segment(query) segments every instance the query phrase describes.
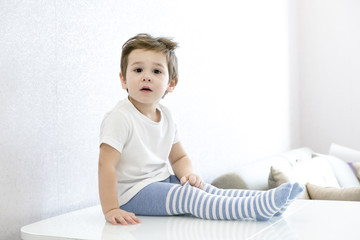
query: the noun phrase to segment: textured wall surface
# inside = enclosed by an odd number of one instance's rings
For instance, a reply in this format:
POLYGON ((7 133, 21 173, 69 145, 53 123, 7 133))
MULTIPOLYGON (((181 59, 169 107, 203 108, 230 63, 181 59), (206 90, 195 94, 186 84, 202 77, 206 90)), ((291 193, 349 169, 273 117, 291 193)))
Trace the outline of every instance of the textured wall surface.
POLYGON ((249 161, 290 149, 291 138, 289 110, 288 47, 287 10, 286 1, 204 1, 149 1, 145 0, 129 1, 34 1, 15 1, 5 0, 0 2, 0 188, 1 193, 0 204, 1 217, 0 224, 1 239, 19 239, 19 231, 21 226, 52 216, 98 203, 97 184, 98 132, 103 115, 125 96, 118 79, 120 50, 123 42, 138 32, 147 32, 156 35, 174 36, 181 46, 178 51, 180 63, 180 82, 175 92, 164 99, 164 103, 171 107, 180 127, 185 147, 193 160, 196 170, 208 181, 249 161))

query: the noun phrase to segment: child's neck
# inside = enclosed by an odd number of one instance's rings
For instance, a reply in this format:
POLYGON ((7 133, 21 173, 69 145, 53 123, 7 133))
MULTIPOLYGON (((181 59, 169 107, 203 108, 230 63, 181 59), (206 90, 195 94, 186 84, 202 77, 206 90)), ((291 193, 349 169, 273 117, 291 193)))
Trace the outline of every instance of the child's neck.
POLYGON ((159 110, 157 109, 158 103, 148 104, 144 104, 137 101, 129 96, 128 98, 129 100, 139 112, 150 119, 155 122, 160 122, 161 118, 161 114, 159 110))

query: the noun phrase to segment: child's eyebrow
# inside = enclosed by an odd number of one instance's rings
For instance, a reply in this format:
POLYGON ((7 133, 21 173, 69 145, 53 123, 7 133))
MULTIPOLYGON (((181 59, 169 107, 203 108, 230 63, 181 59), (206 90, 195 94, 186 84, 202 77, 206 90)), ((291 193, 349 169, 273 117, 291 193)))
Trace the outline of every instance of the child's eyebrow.
MULTIPOLYGON (((141 65, 145 63, 139 61, 137 62, 135 62, 130 65, 132 66, 137 65, 141 65)), ((159 63, 154 63, 153 65, 160 67, 165 68, 165 66, 163 64, 159 63)))
POLYGON ((155 63, 154 65, 164 68, 166 67, 164 65, 159 63, 155 63))
POLYGON ((142 62, 135 62, 131 64, 131 66, 136 65, 140 65, 144 63, 142 62))

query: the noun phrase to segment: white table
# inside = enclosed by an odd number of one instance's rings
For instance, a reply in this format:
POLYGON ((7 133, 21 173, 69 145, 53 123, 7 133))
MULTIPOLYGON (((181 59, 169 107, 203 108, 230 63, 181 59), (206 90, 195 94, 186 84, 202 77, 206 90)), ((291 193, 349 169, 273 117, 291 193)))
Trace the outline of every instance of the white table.
POLYGON ((156 217, 140 216, 141 224, 125 226, 119 225, 115 226, 105 222, 100 206, 92 207, 51 218, 22 227, 21 234, 23 240, 93 239, 120 240, 144 239, 153 240, 169 239, 174 240, 224 239, 228 240, 237 239, 315 239, 340 239, 345 240, 360 239, 360 202, 325 201, 313 200, 296 200, 281 217, 275 217, 267 222, 239 221, 217 221, 199 219, 189 216, 156 217))

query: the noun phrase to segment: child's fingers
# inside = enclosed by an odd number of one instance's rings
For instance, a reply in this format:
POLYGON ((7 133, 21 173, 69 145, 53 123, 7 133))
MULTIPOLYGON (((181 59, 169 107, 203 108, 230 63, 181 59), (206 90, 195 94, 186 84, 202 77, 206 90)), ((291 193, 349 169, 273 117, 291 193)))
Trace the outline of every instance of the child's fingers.
POLYGON ((192 175, 189 179, 190 184, 195 187, 202 189, 203 188, 203 184, 201 179, 200 177, 196 175, 192 175))
POLYGON ((197 179, 196 186, 197 188, 201 188, 201 182, 202 184, 201 179, 197 179))
POLYGON ((115 217, 111 217, 110 219, 107 219, 107 221, 114 225, 117 225, 117 221, 115 217))
POLYGON ((194 186, 198 188, 200 188, 201 184, 201 180, 202 179, 198 178, 197 177, 196 182, 194 186))
POLYGON ((118 222, 123 225, 128 225, 127 222, 124 217, 120 216, 116 216, 118 217, 115 217, 118 222))
POLYGON ((133 225, 137 223, 141 223, 139 219, 137 217, 136 218, 134 214, 133 216, 131 215, 127 216, 124 217, 124 218, 126 222, 133 225))
POLYGON ((116 225, 119 223, 123 225, 141 223, 140 220, 136 217, 134 213, 124 211, 119 209, 116 209, 111 211, 105 215, 107 221, 110 223, 114 225, 116 225))
POLYGON ((135 223, 141 223, 141 221, 136 217, 134 213, 131 213, 130 215, 132 219, 133 219, 135 223))
POLYGON ((128 223, 133 225, 137 223, 141 223, 139 219, 134 215, 136 214, 131 213, 131 214, 124 216, 120 216, 117 218, 122 225, 127 225, 128 223))
POLYGON ((133 224, 137 224, 136 223, 132 217, 128 216, 126 216, 125 219, 127 222, 133 225, 133 224))
POLYGON ((197 177, 193 175, 192 174, 189 178, 189 181, 192 186, 195 186, 197 182, 197 177))
POLYGON ((180 182, 182 185, 186 183, 188 179, 186 178, 188 177, 184 176, 180 179, 180 182))
POLYGON ((194 174, 191 174, 187 176, 183 176, 180 180, 180 182, 183 186, 188 180, 190 184, 190 185, 198 188, 202 189, 203 185, 202 181, 200 177, 194 174))
POLYGON ((141 223, 140 218, 139 220, 136 216, 134 219, 136 223, 141 223))

